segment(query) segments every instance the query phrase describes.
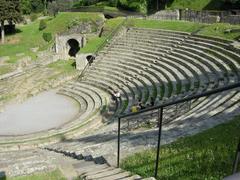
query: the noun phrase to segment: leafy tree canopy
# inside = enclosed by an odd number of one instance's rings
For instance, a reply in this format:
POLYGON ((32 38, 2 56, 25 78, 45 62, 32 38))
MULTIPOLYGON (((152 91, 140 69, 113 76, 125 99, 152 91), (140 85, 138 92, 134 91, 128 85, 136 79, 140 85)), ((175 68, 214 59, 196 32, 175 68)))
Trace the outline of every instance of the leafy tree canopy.
POLYGON ((20 8, 20 4, 19 0, 0 0, 0 20, 1 22, 5 21, 14 22, 16 23, 21 21, 22 20, 20 8))

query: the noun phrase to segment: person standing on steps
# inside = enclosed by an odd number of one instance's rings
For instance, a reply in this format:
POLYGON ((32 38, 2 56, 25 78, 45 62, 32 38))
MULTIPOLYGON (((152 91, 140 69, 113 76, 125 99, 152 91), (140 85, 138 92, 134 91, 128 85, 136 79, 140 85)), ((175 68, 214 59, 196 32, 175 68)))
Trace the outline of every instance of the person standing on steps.
POLYGON ((114 99, 117 100, 119 100, 121 96, 120 91, 116 90, 115 89, 113 96, 114 94, 114 99))

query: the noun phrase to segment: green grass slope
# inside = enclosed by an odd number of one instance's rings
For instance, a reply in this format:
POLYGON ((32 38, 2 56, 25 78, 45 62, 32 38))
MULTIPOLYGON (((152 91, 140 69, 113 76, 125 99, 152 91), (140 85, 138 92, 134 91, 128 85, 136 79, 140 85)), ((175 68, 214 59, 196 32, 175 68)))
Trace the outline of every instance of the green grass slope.
MULTIPOLYGON (((238 141, 240 134, 240 116, 235 118, 235 119, 228 123, 216 126, 216 127, 190 137, 181 138, 171 144, 162 146, 160 156, 160 160, 158 172, 158 179, 165 180, 165 179, 172 180, 219 180, 226 176, 231 174, 232 164, 233 163, 238 141)), ((138 174, 145 177, 150 176, 154 176, 154 168, 156 156, 156 149, 151 149, 128 157, 122 161, 121 165, 124 169, 138 174)))
POLYGON ((152 20, 136 19, 132 19, 128 21, 129 26, 131 26, 141 28, 165 29, 168 30, 180 31, 192 33, 197 32, 196 34, 221 38, 229 40, 233 40, 239 37, 240 37, 240 32, 227 33, 223 33, 226 31, 224 30, 233 29, 240 29, 240 25, 233 25, 221 23, 211 24, 206 24, 190 22, 182 21, 164 21, 152 20))
POLYGON ((0 45, 0 57, 3 56, 10 56, 12 60, 10 61, 14 63, 16 59, 15 54, 20 53, 25 53, 25 54, 33 57, 33 60, 35 55, 35 54, 30 51, 30 48, 36 47, 40 47, 41 50, 47 49, 49 47, 50 43, 45 42, 42 37, 43 32, 48 32, 52 33, 53 37, 57 33, 62 32, 67 30, 69 24, 72 20, 77 18, 77 19, 85 21, 95 21, 100 18, 101 18, 101 14, 97 13, 83 13, 79 12, 75 13, 60 13, 55 17, 57 18, 49 18, 45 21, 47 21, 47 28, 42 31, 39 31, 39 21, 36 21, 28 25, 20 26, 16 26, 19 31, 19 32, 13 35, 6 36, 8 41, 5 45, 0 45))
POLYGON ((196 10, 220 10, 235 9, 239 9, 240 7, 240 1, 238 0, 232 1, 232 3, 227 3, 226 0, 169 0, 165 7, 168 9, 187 9, 185 8, 196 10))
POLYGON ((54 170, 56 171, 42 173, 38 173, 31 175, 26 176, 10 177, 4 177, 0 178, 0 180, 66 180, 66 179, 63 175, 60 170, 54 170))
POLYGON ((96 36, 90 37, 88 38, 86 46, 84 47, 80 50, 80 53, 94 53, 101 45, 107 39, 114 29, 118 27, 124 20, 124 18, 120 17, 119 18, 115 18, 107 20, 103 28, 103 32, 101 37, 96 36))

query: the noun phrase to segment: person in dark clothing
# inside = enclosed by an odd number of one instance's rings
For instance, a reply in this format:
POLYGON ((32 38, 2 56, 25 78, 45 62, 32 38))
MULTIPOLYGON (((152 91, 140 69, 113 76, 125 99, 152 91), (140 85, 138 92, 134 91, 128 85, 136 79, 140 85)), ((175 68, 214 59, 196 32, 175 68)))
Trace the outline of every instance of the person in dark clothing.
POLYGON ((140 110, 145 109, 145 107, 142 103, 140 99, 139 98, 138 105, 138 106, 140 110))
POLYGON ((154 106, 155 102, 154 103, 154 98, 152 96, 150 99, 150 106, 154 106))

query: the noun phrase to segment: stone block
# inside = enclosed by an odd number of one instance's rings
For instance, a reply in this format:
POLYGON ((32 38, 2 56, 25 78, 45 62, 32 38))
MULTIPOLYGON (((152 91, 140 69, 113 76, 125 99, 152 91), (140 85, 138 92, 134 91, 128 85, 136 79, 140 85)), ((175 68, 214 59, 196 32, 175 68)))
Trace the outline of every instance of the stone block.
POLYGON ((31 48, 29 49, 33 52, 37 52, 39 49, 39 47, 33 47, 35 48, 31 48))
POLYGON ((10 58, 9 56, 3 56, 1 57, 0 58, 0 64, 2 64, 11 59, 10 58))
POLYGON ((24 56, 26 54, 24 53, 17 53, 16 56, 19 57, 24 56))
POLYGON ((31 64, 32 62, 32 60, 30 56, 25 56, 27 57, 24 57, 18 60, 18 66, 23 67, 25 67, 31 64))
POLYGON ((86 66, 88 63, 87 56, 92 55, 90 54, 79 54, 81 55, 77 55, 76 60, 76 69, 79 70, 83 70, 86 66))

